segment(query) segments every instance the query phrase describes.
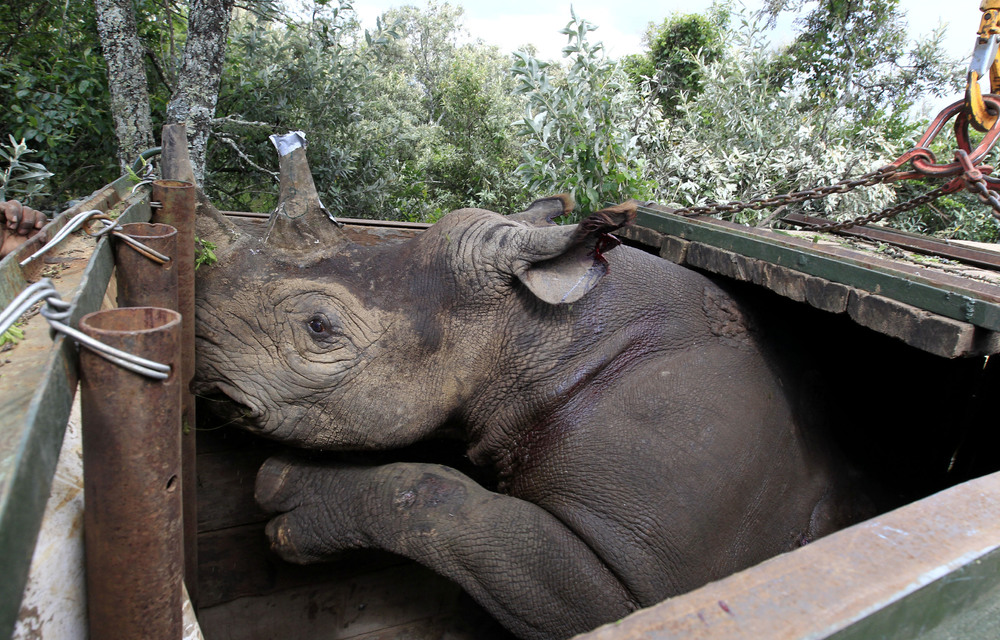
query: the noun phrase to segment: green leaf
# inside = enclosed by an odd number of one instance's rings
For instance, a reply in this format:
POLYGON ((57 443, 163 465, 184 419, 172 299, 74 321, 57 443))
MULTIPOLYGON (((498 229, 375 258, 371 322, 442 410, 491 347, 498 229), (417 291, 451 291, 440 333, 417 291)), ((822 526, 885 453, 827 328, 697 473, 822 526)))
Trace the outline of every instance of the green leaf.
POLYGON ((12 344, 16 344, 24 339, 24 333, 22 329, 15 324, 2 334, 0 334, 0 347, 8 343, 12 344))

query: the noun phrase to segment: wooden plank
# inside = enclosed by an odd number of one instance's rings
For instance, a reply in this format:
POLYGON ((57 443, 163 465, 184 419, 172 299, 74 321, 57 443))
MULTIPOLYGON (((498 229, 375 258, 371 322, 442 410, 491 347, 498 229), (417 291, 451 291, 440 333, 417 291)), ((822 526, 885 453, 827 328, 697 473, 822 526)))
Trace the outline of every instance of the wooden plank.
POLYGON ((211 453, 201 453, 197 456, 198 490, 198 533, 213 531, 251 523, 259 523, 267 520, 266 515, 258 506, 252 495, 258 469, 268 457, 277 453, 279 449, 278 444, 242 450, 211 453))
POLYGON ((817 246, 804 239, 700 217, 685 218, 647 207, 640 207, 636 224, 659 232, 722 249, 883 296, 950 318, 977 325, 993 331, 1000 330, 1000 287, 942 273, 931 274, 927 269, 900 264, 837 247, 817 246))
POLYGON ((937 315, 883 296, 879 296, 782 266, 699 242, 681 240, 641 227, 621 234, 629 240, 656 249, 679 263, 733 279, 762 286, 780 295, 831 313, 847 313, 858 324, 904 341, 910 345, 946 358, 986 355, 1000 352, 1000 333, 984 330, 973 325, 937 315), (683 243, 680 247, 662 248, 670 242, 683 243))
MULTIPOLYGON (((76 388, 76 348, 61 335, 48 342, 44 329, 32 328, 31 348, 22 343, 5 356, 4 370, 0 368, 0 396, 4 408, 0 420, 0 557, 4 558, 4 579, 0 581, 0 634, 11 634, 17 617, 34 547, 76 388), (27 361, 14 366, 22 351, 27 361)), ((75 326, 81 316, 99 308, 113 268, 113 255, 106 239, 100 239, 78 281, 68 276, 54 280, 63 300, 70 300, 74 306, 70 324, 75 326)), ((129 196, 132 185, 126 177, 113 184, 114 193, 128 196, 121 205, 123 223, 149 219, 148 188, 129 196)), ((1 268, 5 271, 21 268, 16 262, 25 250, 20 250, 5 259, 1 268)), ((98 192, 82 205, 95 202, 106 203, 114 199, 107 188, 98 192)), ((18 292, 5 289, 0 303, 5 307, 18 292)), ((28 267, 36 273, 45 269, 40 259, 28 267)), ((37 326, 45 323, 39 316, 32 320, 37 326)), ((61 245, 54 250, 57 254, 67 249, 61 245)), ((13 282, 17 278, 5 276, 4 281, 13 282)))
POLYGON ((751 282, 798 302, 805 302, 816 308, 833 313, 846 313, 858 324, 903 341, 912 346, 942 357, 950 358, 987 355, 1000 352, 1000 333, 987 331, 968 323, 950 319, 886 297, 872 294, 821 278, 697 242, 692 242, 687 250, 685 260, 686 265, 745 282, 751 282))
POLYGON ((245 597, 267 595, 303 585, 330 580, 346 580, 361 574, 386 567, 397 566, 408 562, 401 558, 381 551, 365 551, 346 554, 336 562, 326 564, 296 565, 285 562, 271 551, 264 530, 265 521, 252 524, 199 534, 199 555, 199 607, 208 607, 245 597))
POLYGON ((963 629, 970 635, 952 636, 970 640, 996 638, 997 620, 979 628, 962 621, 967 610, 975 620, 996 611, 997 602, 990 599, 1000 584, 1000 472, 965 483, 824 538, 795 551, 775 557, 755 567, 641 611, 617 622, 576 637, 582 640, 618 640, 643 638, 699 640, 816 639, 908 638, 937 637, 935 629, 963 629))
POLYGON ((847 312, 855 322, 884 334, 902 339, 910 345, 936 355, 948 358, 993 354, 1000 351, 1000 334, 993 332, 985 332, 970 324, 939 316, 889 298, 853 290, 850 295, 847 312))
POLYGON ((852 288, 800 272, 697 242, 692 242, 686 251, 685 264, 697 268, 745 282, 751 282, 797 302, 806 302, 819 309, 835 313, 842 313, 847 310, 848 296, 852 288))
POLYGON ((269 596, 246 597, 220 606, 200 608, 199 618, 206 637, 224 637, 230 640, 269 640, 276 638, 387 640, 394 638, 450 638, 454 640, 512 640, 512 636, 491 619, 455 584, 414 563, 283 591, 269 596))
POLYGON ((61 214, 47 224, 42 233, 29 240, 3 259, 0 263, 0 303, 6 304, 20 294, 28 284, 29 279, 33 280, 37 278, 41 262, 36 265, 30 265, 27 271, 18 264, 32 254, 44 244, 46 238, 54 236, 65 224, 68 220, 78 213, 92 209, 106 210, 121 200, 117 188, 122 188, 122 195, 126 194, 124 178, 96 191, 79 203, 61 214))

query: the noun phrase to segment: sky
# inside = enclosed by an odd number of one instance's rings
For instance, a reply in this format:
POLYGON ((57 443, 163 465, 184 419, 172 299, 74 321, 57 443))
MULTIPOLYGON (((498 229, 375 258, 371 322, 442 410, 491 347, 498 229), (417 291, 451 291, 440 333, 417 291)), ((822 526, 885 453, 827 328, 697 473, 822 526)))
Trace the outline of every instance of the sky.
MULTIPOLYGON (((512 51, 527 43, 535 44, 542 58, 559 58, 566 38, 557 32, 569 21, 571 3, 577 15, 600 27, 590 38, 602 41, 611 56, 618 57, 642 50, 642 35, 650 21, 658 22, 675 12, 696 13, 706 11, 712 0, 565 0, 450 0, 451 4, 462 5, 465 11, 465 25, 473 37, 499 46, 506 51, 512 51)), ((908 29, 911 36, 926 35, 940 24, 944 24, 946 29, 945 47, 952 57, 967 60, 971 54, 981 16, 978 0, 964 0, 954 3, 938 0, 901 0, 900 5, 907 17, 908 29)), ((373 29, 376 17, 390 7, 405 4, 425 5, 425 0, 355 0, 354 7, 365 26, 373 29)), ((770 38, 778 44, 791 38, 791 24, 783 24, 770 38)), ((751 11, 759 8, 761 0, 744 0, 751 11)))

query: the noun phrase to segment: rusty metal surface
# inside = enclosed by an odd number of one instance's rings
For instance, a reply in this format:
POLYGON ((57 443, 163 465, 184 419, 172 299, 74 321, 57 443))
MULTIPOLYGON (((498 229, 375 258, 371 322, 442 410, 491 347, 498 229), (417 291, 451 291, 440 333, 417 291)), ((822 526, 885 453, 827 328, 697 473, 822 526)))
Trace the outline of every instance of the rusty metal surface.
POLYGON ((169 225, 149 223, 131 223, 123 226, 122 233, 132 237, 149 247, 171 258, 170 262, 159 264, 142 255, 124 242, 115 242, 115 270, 117 286, 117 302, 119 307, 147 306, 178 310, 176 254, 177 248, 177 230, 169 225))
POLYGON ((164 179, 196 183, 190 159, 188 148, 188 141, 185 124, 168 124, 163 126, 161 132, 161 141, 162 153, 160 158, 161 174, 164 179))
POLYGON ((729 640, 849 638, 918 638, 957 617, 1000 584, 1000 472, 958 486, 837 533, 692 592, 668 600, 576 638, 583 640, 633 640, 642 639, 729 640), (887 632, 866 635, 865 625, 884 616, 898 624, 887 632))
POLYGON ((177 309, 182 317, 182 355, 181 360, 183 451, 183 483, 185 570, 185 580, 192 600, 197 606, 197 509, 196 496, 197 478, 196 474, 195 407, 194 397, 190 392, 190 385, 194 375, 195 350, 194 345, 194 269, 195 251, 194 240, 196 189, 191 182, 175 180, 158 180, 153 183, 152 202, 160 202, 160 207, 153 210, 152 222, 173 226, 176 230, 176 245, 177 309))
MULTIPOLYGON (((957 244, 931 237, 923 236, 883 227, 865 226, 837 230, 836 234, 860 237, 891 244, 927 255, 939 256, 990 269, 1000 269, 1000 256, 997 252, 982 250, 957 244)), ((830 222, 825 219, 802 214, 792 213, 785 216, 783 220, 801 225, 807 228, 820 226, 830 222)))
MULTIPOLYGON (((3 560, 4 579, 0 581, 0 638, 10 634, 17 616, 32 555, 76 387, 77 352, 73 344, 62 336, 51 338, 44 320, 36 315, 25 322, 26 339, 0 356, 0 556, 3 560)), ((49 256, 22 269, 18 262, 39 247, 30 241, 0 261, 0 303, 5 307, 26 283, 47 273, 64 299, 72 301, 74 312, 69 324, 75 325, 81 315, 100 308, 111 275, 113 263, 110 246, 103 240, 72 236, 49 256)), ((124 176, 50 222, 57 229, 83 208, 106 208, 119 212, 122 223, 149 219, 148 187, 132 193, 133 183, 124 176)))
POLYGON ((114 348, 172 366, 173 375, 161 382, 130 372, 85 348, 80 352, 80 386, 83 438, 84 492, 84 522, 89 628, 91 638, 142 638, 152 640, 175 640, 182 635, 182 591, 183 561, 181 505, 181 391, 180 364, 181 316, 175 311, 146 306, 98 311, 80 319, 79 330, 114 348))

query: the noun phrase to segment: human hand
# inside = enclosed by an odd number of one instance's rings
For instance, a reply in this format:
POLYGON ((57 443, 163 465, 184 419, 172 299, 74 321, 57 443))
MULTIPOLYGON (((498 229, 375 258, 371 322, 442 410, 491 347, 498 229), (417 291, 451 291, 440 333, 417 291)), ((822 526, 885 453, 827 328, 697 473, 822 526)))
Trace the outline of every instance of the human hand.
POLYGON ((0 202, 0 258, 6 256, 29 239, 35 236, 48 221, 47 217, 44 213, 22 205, 18 200, 0 202))

